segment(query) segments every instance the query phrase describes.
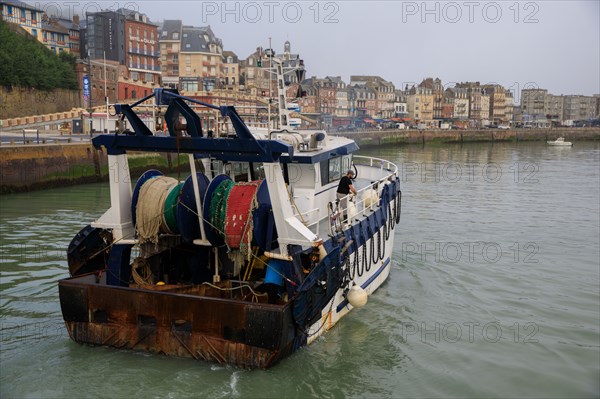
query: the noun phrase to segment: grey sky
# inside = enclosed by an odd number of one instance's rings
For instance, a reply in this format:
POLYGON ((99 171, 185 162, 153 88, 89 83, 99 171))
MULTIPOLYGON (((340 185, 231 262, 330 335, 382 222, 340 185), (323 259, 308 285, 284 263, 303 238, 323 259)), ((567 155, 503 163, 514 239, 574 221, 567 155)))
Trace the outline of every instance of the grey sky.
MULTIPOLYGON (((276 53, 282 51, 284 40, 290 40, 293 52, 300 53, 306 64, 309 76, 341 75, 346 82, 352 74, 380 75, 399 87, 429 76, 441 78, 444 84, 466 80, 499 83, 519 93, 524 86, 547 88, 553 94, 600 94, 600 1, 463 1, 447 2, 397 1, 249 1, 232 2, 191 0, 183 1, 147 1, 78 2, 78 8, 93 12, 98 8, 136 7, 155 21, 166 19, 182 19, 185 24, 200 26, 211 25, 216 35, 223 39, 225 49, 233 51, 241 57, 246 57, 260 45, 266 47, 271 36, 276 53)), ((59 5, 66 11, 75 2, 59 0, 55 2, 38 2, 41 6, 59 5)))

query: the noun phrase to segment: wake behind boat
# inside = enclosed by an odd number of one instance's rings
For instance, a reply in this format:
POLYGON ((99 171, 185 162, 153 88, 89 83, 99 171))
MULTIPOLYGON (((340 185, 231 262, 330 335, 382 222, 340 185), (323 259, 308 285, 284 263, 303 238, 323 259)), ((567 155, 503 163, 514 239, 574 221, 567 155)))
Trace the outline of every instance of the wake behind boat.
POLYGON ((547 141, 548 146, 549 145, 556 146, 570 146, 574 145, 570 142, 566 142, 563 137, 559 137, 554 141, 547 141))
POLYGON ((398 167, 383 159, 353 155, 359 148, 352 139, 328 136, 324 131, 295 131, 289 124, 281 63, 276 65, 280 103, 279 129, 265 134, 252 133, 232 106, 216 106, 181 96, 174 90, 159 89, 137 103, 114 105, 121 119, 127 118, 133 131, 94 137, 94 147, 108 151, 111 207, 99 219, 84 227, 73 239, 67 252, 71 277, 59 281, 60 304, 69 335, 76 342, 146 351, 252 368, 266 368, 322 335, 355 307, 365 306, 368 297, 384 282, 390 273, 395 230, 400 220, 401 196, 398 167), (127 154, 132 151, 166 152, 189 155, 191 175, 181 180, 165 176, 158 170, 147 171, 131 187, 127 154), (154 134, 134 112, 136 106, 153 97, 158 106, 166 107, 167 137, 154 134), (232 134, 216 138, 206 133, 189 102, 218 111, 233 127, 232 134), (354 198, 336 199, 336 189, 343 174, 350 169, 355 171, 354 187, 359 191, 354 198))

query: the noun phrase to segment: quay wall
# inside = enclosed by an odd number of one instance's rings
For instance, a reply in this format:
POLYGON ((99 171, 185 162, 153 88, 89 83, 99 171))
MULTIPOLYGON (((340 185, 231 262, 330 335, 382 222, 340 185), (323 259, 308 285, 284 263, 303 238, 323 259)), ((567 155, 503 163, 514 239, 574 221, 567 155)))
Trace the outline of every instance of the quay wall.
MULTIPOLYGON (((0 145, 0 194, 25 191, 108 180, 108 163, 106 151, 94 149, 91 143, 64 143, 56 144, 0 145)), ((396 144, 436 145, 445 143, 542 141, 551 140, 561 137, 573 142, 595 140, 600 140, 600 128, 559 128, 561 129, 475 130, 456 130, 446 131, 426 130, 422 131, 406 130, 383 130, 348 132, 336 132, 331 134, 349 137, 355 140, 362 147, 396 144)), ((129 160, 132 180, 149 168, 156 168, 166 173, 173 173, 180 170, 182 174, 187 175, 188 156, 184 154, 179 155, 155 153, 151 154, 142 154, 130 153, 129 160)))
POLYGON ((555 128, 551 129, 513 129, 509 130, 493 129, 465 130, 401 130, 397 129, 381 130, 364 130, 349 132, 332 132, 331 135, 348 137, 354 139, 360 147, 396 144, 431 144, 454 143, 483 142, 499 142, 540 141, 554 140, 559 137, 564 137, 566 141, 581 141, 600 140, 600 128, 555 128))
MULTIPOLYGON (((89 143, 65 143, 61 144, 35 144, 15 146, 0 146, 0 194, 19 192, 50 188, 86 183, 108 181, 108 160, 105 150, 97 150, 89 143)), ((157 153, 147 154, 141 154, 131 153, 128 157, 132 180, 148 169, 156 168, 165 173, 177 172, 180 167, 186 165, 185 169, 181 167, 181 174, 188 174, 188 159, 187 155, 182 154, 177 162, 177 155, 157 153)))
POLYGON ((76 90, 57 89, 48 91, 39 90, 32 88, 8 88, 0 85, 0 120, 13 118, 42 115, 68 111, 72 109, 81 107, 80 93, 76 90))

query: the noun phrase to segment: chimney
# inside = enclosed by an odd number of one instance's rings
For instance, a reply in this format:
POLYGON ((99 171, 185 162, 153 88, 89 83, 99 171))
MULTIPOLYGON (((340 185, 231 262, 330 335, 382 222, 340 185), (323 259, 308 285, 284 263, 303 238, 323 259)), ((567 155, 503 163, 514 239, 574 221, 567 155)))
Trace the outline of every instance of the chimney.
POLYGON ((77 25, 81 24, 80 23, 80 20, 79 15, 75 14, 73 16, 73 23, 77 25))

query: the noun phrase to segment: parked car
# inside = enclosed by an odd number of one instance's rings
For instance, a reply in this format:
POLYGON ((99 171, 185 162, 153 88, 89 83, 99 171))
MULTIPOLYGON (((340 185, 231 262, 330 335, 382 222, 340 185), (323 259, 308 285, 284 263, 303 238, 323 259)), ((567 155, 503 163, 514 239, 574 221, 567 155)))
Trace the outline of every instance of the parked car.
POLYGON ((496 128, 504 130, 509 130, 510 128, 510 126, 506 125, 500 125, 496 128))

